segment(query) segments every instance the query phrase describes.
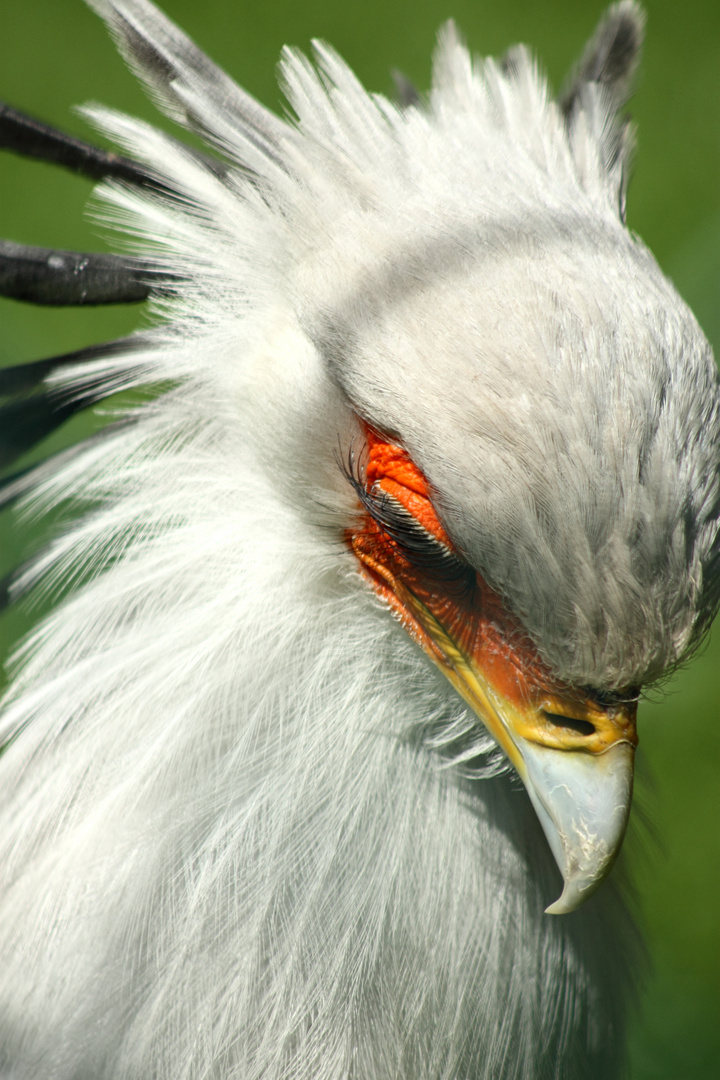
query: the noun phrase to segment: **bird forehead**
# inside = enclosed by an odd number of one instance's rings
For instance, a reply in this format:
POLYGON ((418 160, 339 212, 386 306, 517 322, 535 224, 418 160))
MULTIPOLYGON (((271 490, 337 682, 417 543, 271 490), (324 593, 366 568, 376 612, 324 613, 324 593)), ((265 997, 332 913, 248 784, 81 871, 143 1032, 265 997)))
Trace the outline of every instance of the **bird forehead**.
POLYGON ((641 371, 651 377, 663 350, 647 346, 647 334, 671 312, 683 319, 689 314, 644 247, 633 240, 620 225, 587 214, 519 212, 502 218, 480 215, 464 224, 432 221, 400 239, 370 217, 367 236, 329 246, 299 290, 306 295, 301 320, 339 382, 353 393, 372 398, 375 386, 400 399, 415 388, 419 396, 440 384, 449 403, 458 387, 467 408, 480 407, 483 392, 497 401, 518 398, 525 391, 554 399, 561 410, 576 392, 592 386, 593 368, 602 364, 604 377, 617 367, 639 368, 634 352, 642 350, 641 371), (316 289, 316 275, 322 274, 324 289, 316 289))
MULTIPOLYGON (((675 366, 704 339, 677 296, 652 264, 647 286, 637 264, 646 260, 643 252, 594 249, 589 257, 581 245, 550 252, 537 242, 521 238, 520 247, 512 256, 479 246, 477 252, 462 251, 442 265, 418 262, 408 276, 408 262, 382 267, 376 276, 362 277, 332 306, 326 307, 310 332, 334 376, 367 419, 384 431, 395 432, 422 453, 430 446, 454 468, 466 467, 489 452, 508 453, 507 465, 528 477, 539 455, 549 464, 571 456, 581 465, 584 446, 618 460, 624 451, 637 458, 636 445, 655 424, 657 407, 675 366)), ((432 474, 432 460, 422 464, 432 474)))

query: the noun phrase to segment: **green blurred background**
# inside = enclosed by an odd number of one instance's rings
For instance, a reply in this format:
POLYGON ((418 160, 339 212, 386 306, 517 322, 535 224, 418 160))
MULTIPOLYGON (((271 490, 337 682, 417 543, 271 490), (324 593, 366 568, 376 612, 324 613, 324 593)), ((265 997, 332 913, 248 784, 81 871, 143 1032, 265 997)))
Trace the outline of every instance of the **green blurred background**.
MULTIPOLYGON (((698 658, 641 709, 640 805, 650 826, 630 839, 637 860, 641 911, 653 968, 631 1024, 631 1075, 634 1080, 716 1080, 720 1075, 720 752, 720 630, 698 658)), ((370 89, 392 93, 391 68, 398 67, 422 88, 427 88, 435 33, 441 21, 454 16, 475 51, 496 55, 518 40, 533 45, 556 89, 593 28, 605 4, 572 0, 399 0, 393 5, 372 0, 359 4, 320 0, 165 0, 165 10, 244 86, 270 106, 282 108, 274 71, 282 44, 306 45, 315 35, 331 41, 370 89)), ((696 312, 711 341, 720 348, 720 10, 719 0, 649 0, 645 61, 631 110, 639 128, 639 143, 629 201, 629 225, 642 236, 696 312)), ((91 137, 71 106, 93 99, 153 119, 154 111, 116 55, 99 20, 78 0, 2 0, 0 7, 0 97, 81 136, 91 137)), ((96 227, 83 215, 90 184, 46 167, 0 153, 0 235, 22 242, 71 248, 104 249, 96 227)), ((71 311, 40 309, 0 300, 0 363, 7 364, 69 350, 128 332, 143 315, 138 308, 71 311)), ((36 525, 21 529, 7 515, 0 517, 0 540, 3 572, 38 538, 36 525)), ((0 620, 0 654, 5 656, 38 613, 25 608, 0 620)), ((67 432, 51 441, 55 447, 70 436, 67 432)))

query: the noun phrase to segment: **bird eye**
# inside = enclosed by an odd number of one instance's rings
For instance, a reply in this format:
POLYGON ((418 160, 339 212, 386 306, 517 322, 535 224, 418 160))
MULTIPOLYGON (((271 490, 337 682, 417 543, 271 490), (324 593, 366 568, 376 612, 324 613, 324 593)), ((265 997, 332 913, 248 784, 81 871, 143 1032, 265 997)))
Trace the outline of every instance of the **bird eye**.
POLYGON ((426 531, 423 527, 396 499, 379 489, 354 484, 362 504, 369 515, 386 536, 394 543, 408 561, 417 569, 447 586, 454 583, 464 591, 470 588, 475 579, 474 570, 457 557, 453 551, 426 531))
POLYGON ((351 450, 347 462, 340 466, 348 481, 354 489, 363 508, 379 528, 397 547, 408 561, 419 570, 447 586, 452 585, 465 591, 470 589, 475 579, 475 573, 470 566, 461 560, 452 549, 425 529, 417 519, 400 502, 377 483, 368 484, 364 469, 351 450))
POLYGON ((583 736, 589 736, 595 734, 596 730, 595 726, 590 722, 586 720, 574 717, 570 717, 543 710, 544 717, 552 724, 557 727, 561 727, 583 736))

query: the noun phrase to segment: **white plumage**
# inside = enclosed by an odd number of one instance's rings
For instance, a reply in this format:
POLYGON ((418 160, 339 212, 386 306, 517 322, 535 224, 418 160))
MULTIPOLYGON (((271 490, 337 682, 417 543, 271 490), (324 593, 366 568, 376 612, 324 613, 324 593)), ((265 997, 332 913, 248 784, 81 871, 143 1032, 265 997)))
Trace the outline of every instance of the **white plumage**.
POLYGON ((589 76, 612 27, 640 36, 641 16, 631 2, 613 8, 559 108, 524 49, 501 62, 472 60, 451 26, 442 33, 427 107, 369 96, 329 47, 317 45, 316 66, 288 50, 281 71, 298 123, 275 119, 208 63, 146 0, 92 0, 163 109, 202 134, 229 164, 220 169, 143 123, 94 107, 88 115, 151 173, 161 189, 107 182, 102 191, 106 217, 130 231, 141 254, 171 280, 155 296, 159 325, 125 350, 59 367, 48 377, 54 392, 100 399, 119 389, 156 389, 111 431, 13 483, 35 511, 69 500, 82 513, 13 585, 72 583, 72 591, 32 635, 3 713, 0 929, 0 1073, 3 1077, 334 1080, 610 1077, 619 1070, 636 940, 613 879, 578 913, 554 919, 543 912, 558 890, 556 866, 528 797, 478 719, 370 587, 347 540, 362 516, 353 476, 361 482, 368 426, 404 448, 427 479, 434 508, 463 562, 478 571, 520 623, 554 678, 603 699, 622 699, 676 665, 699 640, 717 608, 720 400, 712 353, 690 312, 622 221, 628 133, 614 115, 623 103, 637 48, 614 79, 589 76))

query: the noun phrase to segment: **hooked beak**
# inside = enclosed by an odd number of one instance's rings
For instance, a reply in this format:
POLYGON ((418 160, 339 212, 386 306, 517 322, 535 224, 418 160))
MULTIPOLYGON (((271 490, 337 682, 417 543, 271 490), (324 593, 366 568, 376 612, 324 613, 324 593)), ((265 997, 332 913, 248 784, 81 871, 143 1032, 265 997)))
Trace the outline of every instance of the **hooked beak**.
POLYGON ((537 744, 526 744, 523 749, 526 774, 523 779, 564 881, 562 895, 545 910, 550 914, 563 914, 575 910, 597 889, 607 875, 620 848, 626 829, 632 797, 634 748, 629 742, 620 741, 600 755, 556 751, 537 744))

